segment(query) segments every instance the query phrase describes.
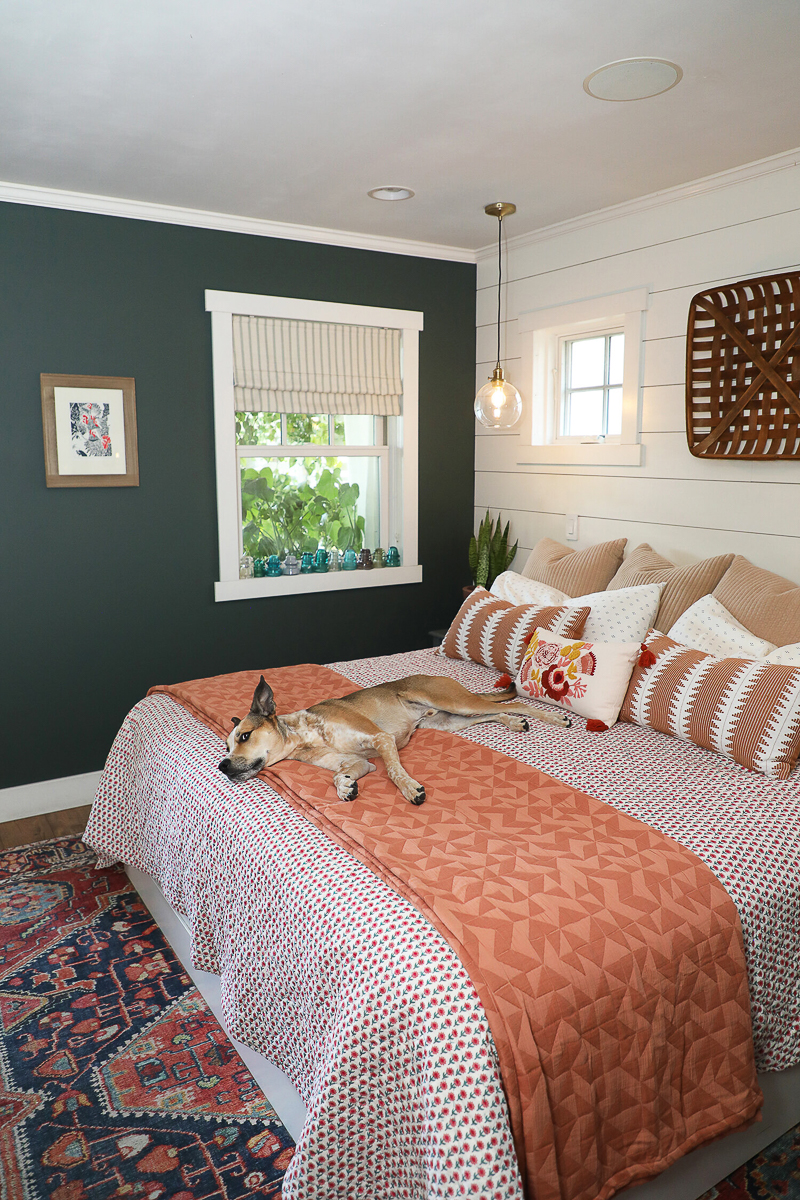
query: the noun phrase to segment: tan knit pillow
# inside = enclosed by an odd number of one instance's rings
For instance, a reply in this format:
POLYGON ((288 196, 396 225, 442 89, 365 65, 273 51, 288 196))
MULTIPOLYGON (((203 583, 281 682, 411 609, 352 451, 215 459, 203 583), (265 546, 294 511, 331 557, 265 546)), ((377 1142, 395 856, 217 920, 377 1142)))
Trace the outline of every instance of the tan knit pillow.
POLYGON ((800 670, 790 667, 773 665, 760 660, 715 657, 686 647, 652 630, 646 645, 655 659, 642 667, 643 654, 634 669, 619 718, 679 738, 731 758, 742 765, 774 779, 787 779, 796 763, 800 746, 800 670))
POLYGON ((522 570, 522 575, 561 590, 571 597, 605 590, 609 581, 620 566, 627 539, 623 538, 576 551, 549 538, 542 538, 532 550, 522 570))
POLYGON ((755 566, 745 558, 737 555, 730 567, 714 589, 713 594, 748 631, 779 646, 800 641, 800 587, 784 578, 755 566))
POLYGON ((680 568, 652 549, 649 544, 643 543, 632 551, 608 585, 609 590, 662 582, 666 583, 654 624, 661 631, 669 630, 686 610, 699 599, 713 591, 733 560, 733 554, 722 555, 680 568))
POLYGON ((477 587, 464 602, 447 632, 442 647, 448 657, 473 661, 516 677, 532 633, 538 627, 570 638, 579 637, 590 611, 589 607, 521 605, 517 606, 499 599, 481 587, 477 587))

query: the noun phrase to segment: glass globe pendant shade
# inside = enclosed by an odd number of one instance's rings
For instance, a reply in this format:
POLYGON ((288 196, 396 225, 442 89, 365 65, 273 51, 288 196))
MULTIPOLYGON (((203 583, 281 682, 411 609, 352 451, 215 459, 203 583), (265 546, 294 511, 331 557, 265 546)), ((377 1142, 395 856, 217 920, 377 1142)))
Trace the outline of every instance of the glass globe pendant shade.
POLYGON ((475 417, 487 428, 503 429, 513 427, 520 418, 522 410, 522 400, 520 394, 513 385, 504 379, 502 367, 497 366, 489 382, 478 391, 474 403, 475 417))

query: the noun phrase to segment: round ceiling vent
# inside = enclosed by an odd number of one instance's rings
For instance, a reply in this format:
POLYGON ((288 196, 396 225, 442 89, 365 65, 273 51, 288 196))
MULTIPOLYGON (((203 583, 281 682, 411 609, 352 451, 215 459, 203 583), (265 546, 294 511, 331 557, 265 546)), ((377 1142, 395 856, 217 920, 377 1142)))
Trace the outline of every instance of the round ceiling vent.
POLYGON ((368 195, 375 200, 394 201, 405 200, 411 198, 415 195, 414 191, 406 187, 386 185, 368 191, 368 195))
POLYGON ((583 88, 590 95, 598 99, 608 101, 633 101, 657 95, 669 90, 678 84, 683 76, 682 68, 669 60, 654 58, 630 58, 606 64, 589 74, 583 82, 583 88))

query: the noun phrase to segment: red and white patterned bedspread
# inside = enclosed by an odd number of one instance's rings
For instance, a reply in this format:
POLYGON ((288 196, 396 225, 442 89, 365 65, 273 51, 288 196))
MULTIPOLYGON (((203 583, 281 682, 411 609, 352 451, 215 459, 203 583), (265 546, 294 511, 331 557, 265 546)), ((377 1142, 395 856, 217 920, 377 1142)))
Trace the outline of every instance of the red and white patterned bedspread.
MULTIPOLYGON (((518 1200, 522 1195, 492 1036, 473 985, 452 949, 417 910, 290 807, 261 779, 234 785, 217 768, 222 746, 218 738, 170 697, 155 694, 132 709, 111 749, 85 838, 106 860, 130 863, 156 878, 170 903, 190 920, 196 965, 221 974, 224 1014, 232 1032, 285 1070, 306 1100, 309 1114, 283 1188, 286 1200, 391 1200, 475 1196, 491 1200, 518 1200)), ((741 916, 748 961, 758 1068, 778 1070, 800 1062, 800 778, 773 782, 701 749, 632 725, 619 724, 606 734, 588 734, 578 717, 569 734, 535 721, 529 734, 515 734, 498 725, 480 726, 461 735, 518 758, 636 817, 680 842, 705 862, 728 890, 741 916)), ((329 665, 363 686, 418 673, 450 675, 474 691, 489 690, 497 673, 427 651, 329 665)))

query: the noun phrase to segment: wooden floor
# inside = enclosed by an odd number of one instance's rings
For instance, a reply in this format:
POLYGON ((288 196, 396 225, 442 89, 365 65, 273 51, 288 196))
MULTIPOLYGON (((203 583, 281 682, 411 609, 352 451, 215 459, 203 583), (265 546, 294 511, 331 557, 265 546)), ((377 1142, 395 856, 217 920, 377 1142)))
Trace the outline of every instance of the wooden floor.
POLYGON ((0 823, 0 850, 10 849, 59 836, 83 833, 92 805, 87 805, 63 811, 0 823))

